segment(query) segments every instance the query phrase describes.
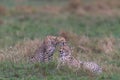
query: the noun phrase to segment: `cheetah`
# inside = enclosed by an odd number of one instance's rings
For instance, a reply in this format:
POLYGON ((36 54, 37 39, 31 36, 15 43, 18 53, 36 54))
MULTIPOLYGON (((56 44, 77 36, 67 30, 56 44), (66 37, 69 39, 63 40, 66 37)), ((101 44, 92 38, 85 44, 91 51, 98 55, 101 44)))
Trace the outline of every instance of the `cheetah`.
POLYGON ((56 38, 57 40, 56 36, 47 36, 40 47, 37 49, 34 55, 31 60, 33 62, 37 62, 35 61, 40 62, 48 62, 52 59, 53 55, 54 52, 57 44, 56 38))
POLYGON ((102 69, 97 63, 93 62, 81 61, 77 59, 72 56, 72 51, 70 47, 66 44, 66 45, 61 46, 60 51, 60 57, 58 61, 57 69, 59 69, 59 67, 65 65, 69 67, 71 69, 75 71, 79 70, 80 69, 81 69, 90 73, 91 75, 91 73, 94 74, 98 74, 102 73, 102 69))
POLYGON ((48 62, 52 61, 54 52, 56 48, 57 45, 61 45, 60 46, 66 43, 66 41, 64 37, 51 36, 47 36, 44 40, 42 44, 36 51, 34 55, 31 60, 33 62, 37 62, 35 61, 42 62, 48 62))
POLYGON ((70 47, 66 44, 67 45, 61 46, 61 47, 59 51, 60 53, 60 58, 58 59, 58 63, 57 68, 58 70, 60 66, 64 66, 65 65, 69 67, 70 69, 74 69, 75 71, 79 69, 80 63, 79 65, 79 60, 75 59, 72 55, 72 51, 70 47))
POLYGON ((56 40, 58 44, 59 47, 61 47, 67 44, 67 42, 65 38, 60 36, 56 38, 56 40))

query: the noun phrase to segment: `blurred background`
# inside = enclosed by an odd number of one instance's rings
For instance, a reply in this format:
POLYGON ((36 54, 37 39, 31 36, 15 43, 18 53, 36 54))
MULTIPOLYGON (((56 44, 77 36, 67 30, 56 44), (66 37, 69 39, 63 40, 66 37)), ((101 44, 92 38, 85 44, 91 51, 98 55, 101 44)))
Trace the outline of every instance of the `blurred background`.
MULTIPOLYGON (((62 36, 69 42, 72 47, 73 47, 74 51, 73 55, 83 60, 95 61, 96 62, 100 64, 104 67, 105 72, 106 73, 101 76, 94 79, 92 80, 116 80, 120 79, 118 75, 119 74, 120 74, 120 41, 120 0, 0 0, 0 61, 4 61, 9 60, 15 62, 20 60, 29 55, 34 54, 35 51, 47 35, 62 36)), ((20 72, 16 68, 16 63, 12 64, 12 65, 6 62, 0 64, 0 70, 2 70, 0 73, 0 79, 4 80, 9 79, 13 79, 38 80, 39 76, 38 77, 39 73, 40 72, 34 71, 34 77, 31 70, 33 70, 33 66, 37 66, 33 65, 26 70, 28 71, 24 71, 24 68, 31 65, 29 64, 25 66, 23 63, 18 65, 17 68, 21 68, 20 72), (7 63, 10 67, 4 67, 7 63), (11 73, 8 71, 12 69, 11 73)), ((82 73, 76 75, 72 74, 67 76, 64 78, 62 78, 63 76, 66 72, 62 73, 58 73, 52 72, 54 73, 49 73, 49 76, 47 76, 46 80, 54 80, 54 79, 53 75, 57 75, 55 79, 59 79, 68 80, 72 78, 74 80, 80 79, 83 80, 89 80, 89 78, 85 75, 80 74, 82 73), (75 77, 70 77, 72 75, 75 77), (61 76, 58 75, 61 74, 61 76)), ((45 75, 39 74, 43 77, 45 75)), ((39 67, 36 68, 39 69, 39 67)))
POLYGON ((61 31, 66 32, 72 32, 78 35, 83 35, 91 37, 99 37, 112 35, 116 37, 120 37, 119 31, 120 31, 119 27, 120 21, 120 4, 119 0, 8 0, 0 0, 0 45, 1 43, 0 47, 4 48, 2 47, 13 45, 18 41, 22 40, 26 38, 30 39, 41 38, 45 37, 47 35, 58 35, 61 31))

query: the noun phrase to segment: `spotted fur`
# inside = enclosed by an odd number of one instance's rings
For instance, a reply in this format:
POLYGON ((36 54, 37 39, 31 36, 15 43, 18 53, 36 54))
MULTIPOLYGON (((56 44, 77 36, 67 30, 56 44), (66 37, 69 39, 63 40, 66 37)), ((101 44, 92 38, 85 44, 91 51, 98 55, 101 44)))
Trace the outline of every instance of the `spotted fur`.
POLYGON ((63 37, 59 36, 58 38, 57 36, 57 42, 59 47, 66 45, 67 43, 66 39, 63 37))
POLYGON ((69 67, 71 69, 78 70, 78 69, 80 65, 78 60, 73 57, 71 53, 72 53, 71 48, 67 45, 63 45, 65 46, 61 46, 60 51, 60 58, 58 59, 58 63, 57 68, 58 70, 60 66, 65 66, 65 65, 69 67))
POLYGON ((102 69, 99 65, 94 62, 88 62, 80 61, 81 68, 85 71, 91 74, 95 74, 100 75, 98 74, 102 73, 102 69))
POLYGON ((56 37, 54 36, 47 36, 40 47, 39 47, 32 58, 32 61, 34 62, 38 61, 36 62, 47 62, 51 61, 52 58, 57 44, 56 37))
POLYGON ((49 36, 47 36, 44 40, 42 44, 37 50, 31 60, 33 62, 37 62, 35 61, 42 62, 49 62, 53 59, 53 55, 57 45, 59 45, 60 46, 65 44, 66 42, 65 38, 63 37, 49 36))

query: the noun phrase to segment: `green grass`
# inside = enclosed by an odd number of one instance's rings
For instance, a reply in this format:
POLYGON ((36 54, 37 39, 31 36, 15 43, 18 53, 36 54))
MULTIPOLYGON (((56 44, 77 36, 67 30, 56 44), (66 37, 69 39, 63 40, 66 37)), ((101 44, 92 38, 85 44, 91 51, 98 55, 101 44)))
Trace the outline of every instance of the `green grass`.
MULTIPOLYGON (((9 18, 11 19, 9 22, 9 19, 3 19, 9 23, 5 24, 4 24, 0 26, 0 46, 1 48, 5 48, 10 46, 14 46, 17 42, 20 42, 24 40, 25 39, 30 39, 32 40, 37 38, 42 39, 46 36, 49 35, 59 35, 57 34, 61 31, 60 30, 68 31, 68 30, 79 35, 86 35, 92 38, 93 37, 102 37, 112 35, 119 39, 120 35, 119 33, 120 31, 120 19, 118 18, 120 17, 111 19, 112 18, 94 18, 86 16, 83 17, 71 16, 70 15, 66 18, 59 16, 53 16, 46 14, 47 15, 38 16, 41 17, 36 19, 30 18, 29 19, 22 21, 20 21, 19 18, 15 17, 9 18)), ((84 74, 80 73, 82 72, 75 73, 65 68, 65 70, 61 70, 60 72, 56 70, 56 64, 48 65, 50 66, 43 64, 45 65, 37 64, 31 64, 23 62, 24 63, 18 62, 20 63, 5 62, 4 63, 0 63, 0 79, 3 80, 89 80, 90 78, 86 73, 84 74)), ((114 70, 111 69, 115 67, 114 66, 113 67, 109 69, 112 70, 111 74, 108 74, 109 72, 103 74, 97 77, 91 78, 94 80, 118 80, 120 79, 119 75, 120 71, 119 73, 116 69, 114 70), (117 72, 117 73, 115 72, 116 70, 117 72)), ((116 57, 111 60, 110 57, 100 54, 102 55, 95 55, 96 58, 91 58, 91 60, 97 60, 98 57, 100 60, 99 56, 104 56, 104 58, 100 58, 108 62, 108 66, 112 64, 112 65, 116 65, 118 67, 120 66, 120 62, 119 57, 120 54, 116 55, 116 57)))
MULTIPOLYGON (((3 20, 4 24, 0 24, 0 55, 4 49, 14 45, 19 42, 21 42, 28 39, 28 40, 41 39, 43 40, 47 35, 58 35, 61 30, 68 31, 70 31, 78 35, 78 36, 83 35, 87 36, 91 38, 96 38, 96 37, 100 38, 111 35, 115 37, 118 41, 120 37, 120 16, 113 17, 93 16, 89 15, 79 16, 77 15, 64 13, 59 15, 55 15, 47 13, 42 12, 38 13, 29 15, 22 14, 13 14, 5 16, 0 16, 0 20, 3 20), (20 17, 24 15, 26 17, 21 19, 22 18, 20 17)), ((70 70, 66 68, 61 69, 60 71, 56 70, 57 63, 53 62, 49 64, 44 64, 38 63, 32 64, 34 63, 28 63, 24 60, 21 61, 16 63, 8 61, 0 62, 0 80, 90 80, 90 77, 86 73, 79 71, 77 73, 70 70)), ((78 53, 81 56, 85 56, 89 57, 90 60, 98 61, 100 59, 103 67, 105 63, 105 67, 108 68, 108 72, 105 72, 99 76, 91 78, 94 80, 119 80, 120 78, 119 74, 120 74, 119 70, 120 64, 120 57, 119 50, 117 52, 109 54, 111 55, 102 53, 100 54, 93 53, 89 54, 83 53, 84 54, 78 53), (88 55, 93 55, 91 56, 88 55)), ((38 1, 29 0, 29 2, 26 0, 22 2, 16 4, 13 0, 0 0, 0 4, 6 6, 8 9, 13 7, 17 5, 29 5, 34 7, 35 6, 41 6, 45 5, 49 3, 49 5, 62 5, 66 4, 66 1, 59 1, 53 0, 49 2, 47 0, 43 1, 42 0, 38 1)), ((15 53, 15 54, 11 54, 13 57, 18 52, 12 51, 11 53, 15 53)), ((10 54, 9 49, 8 51, 4 51, 7 52, 5 53, 10 55, 10 54)), ((116 49, 119 49, 119 44, 118 44, 118 48, 116 49)), ((80 58, 84 60, 84 57, 80 58)), ((118 42, 115 44, 119 43, 119 41, 118 42)), ((19 56, 18 54, 17 57, 19 56)))
MULTIPOLYGON (((54 62, 48 63, 50 64, 44 64, 36 63, 32 64, 28 63, 23 62, 25 63, 19 62, 20 63, 7 62, 3 62, 1 63, 0 64, 0 79, 3 80, 88 80, 91 78, 88 75, 84 74, 83 74, 80 72, 73 72, 67 69, 67 67, 65 70, 65 68, 61 70, 60 71, 56 70, 56 64, 54 62)), ((114 73, 114 74, 109 75, 105 74, 103 74, 97 77, 94 77, 91 79, 96 80, 119 80, 120 78, 119 74, 114 73)))
POLYGON ((60 0, 49 0, 51 1, 47 0, 33 0, 35 1, 31 0, 24 0, 18 1, 20 0, 16 1, 18 0, 8 0, 10 1, 6 0, 0 0, 0 4, 6 6, 8 8, 14 7, 15 6, 19 6, 17 5, 21 6, 25 6, 23 5, 30 6, 37 6, 42 5, 40 6, 44 5, 48 5, 46 4, 53 5, 62 5, 66 4, 67 1, 63 0, 59 1, 60 0))
POLYGON ((6 19, 5 17, 4 21, 8 22, 6 24, 0 25, 0 44, 1 44, 0 47, 4 47, 8 46, 13 45, 18 41, 28 38, 28 39, 43 38, 47 35, 59 35, 57 34, 61 31, 60 30, 68 31, 68 30, 79 35, 86 35, 90 37, 100 37, 112 35, 116 37, 120 37, 120 33, 119 35, 120 29, 120 20, 119 16, 118 18, 93 18, 89 16, 90 17, 81 17, 68 15, 67 18, 64 18, 65 15, 59 16, 51 16, 47 14, 45 16, 45 14, 43 15, 39 15, 37 19, 30 18, 23 20, 25 21, 20 21, 18 17, 11 17, 6 19))
MULTIPOLYGON (((56 68, 56 64, 53 62, 52 62, 48 64, 33 63, 31 64, 32 63, 22 62, 17 63, 9 62, 3 62, 1 63, 0 64, 0 79, 3 80, 72 80, 70 79, 75 80, 89 80, 90 78, 89 76, 80 72, 73 72, 66 68, 65 68, 61 70, 57 70, 56 68)), ((96 77, 92 77, 91 79, 96 80, 118 80, 120 79, 119 74, 114 73, 114 74, 109 75, 102 73, 104 74, 100 74, 102 75, 96 77)))

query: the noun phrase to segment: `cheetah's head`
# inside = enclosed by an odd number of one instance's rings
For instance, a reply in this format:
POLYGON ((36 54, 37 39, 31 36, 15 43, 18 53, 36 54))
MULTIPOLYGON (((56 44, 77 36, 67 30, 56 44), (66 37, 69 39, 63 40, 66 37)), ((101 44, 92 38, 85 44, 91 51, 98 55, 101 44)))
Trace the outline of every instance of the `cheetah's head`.
POLYGON ((64 37, 57 37, 56 40, 59 45, 62 46, 66 44, 66 41, 64 37))

